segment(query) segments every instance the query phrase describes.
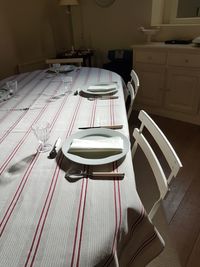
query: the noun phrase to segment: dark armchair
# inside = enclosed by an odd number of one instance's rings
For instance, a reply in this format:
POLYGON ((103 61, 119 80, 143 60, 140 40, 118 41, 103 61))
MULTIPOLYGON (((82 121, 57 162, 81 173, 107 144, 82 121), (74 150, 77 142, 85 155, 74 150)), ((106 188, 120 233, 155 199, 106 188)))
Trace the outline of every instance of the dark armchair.
POLYGON ((108 56, 109 62, 104 64, 103 63, 103 68, 109 70, 113 71, 121 75, 125 82, 126 84, 130 79, 130 73, 132 69, 133 55, 133 53, 131 49, 116 49, 114 50, 109 50, 108 52, 108 56))

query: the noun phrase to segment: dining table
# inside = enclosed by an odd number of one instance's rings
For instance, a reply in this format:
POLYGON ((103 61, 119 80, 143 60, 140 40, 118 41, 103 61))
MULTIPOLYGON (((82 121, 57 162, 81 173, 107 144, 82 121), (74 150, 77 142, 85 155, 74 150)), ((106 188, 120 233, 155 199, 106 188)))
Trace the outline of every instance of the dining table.
POLYGON ((6 99, 2 99, 0 103, 0 266, 5 267, 39 266, 44 267, 78 266, 83 267, 129 266, 134 267, 144 267, 163 251, 165 244, 160 234, 148 216, 137 192, 131 153, 131 147, 125 101, 126 89, 122 78, 117 74, 111 71, 99 68, 89 67, 74 67, 62 73, 55 73, 50 69, 37 70, 10 76, 0 81, 0 88, 5 88, 8 81, 17 80, 17 92, 11 92, 6 99), (69 153, 68 149, 75 137, 95 136, 99 134, 105 137, 119 136, 126 144, 126 149, 122 148, 121 152, 115 155, 98 157, 86 154, 79 156, 69 153), (49 131, 45 141, 51 146, 51 150, 44 152, 39 151, 41 143, 34 132, 34 127, 48 122, 49 131), (112 85, 115 89, 111 95, 116 97, 88 92, 88 88, 93 85, 101 86, 112 85), (80 170, 85 174, 79 178, 66 176, 69 170, 80 170), (103 176, 90 176, 94 172, 106 172, 103 176), (116 125, 122 125, 114 129, 105 129, 116 125))

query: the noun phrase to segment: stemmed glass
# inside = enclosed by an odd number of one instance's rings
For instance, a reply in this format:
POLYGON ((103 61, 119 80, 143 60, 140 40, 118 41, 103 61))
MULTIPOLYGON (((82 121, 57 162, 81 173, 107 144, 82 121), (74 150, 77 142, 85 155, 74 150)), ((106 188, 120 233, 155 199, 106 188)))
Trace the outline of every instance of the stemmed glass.
POLYGON ((11 80, 7 82, 6 81, 6 85, 9 91, 10 95, 15 95, 17 93, 18 85, 16 80, 11 80))
POLYGON ((73 79, 71 76, 62 75, 61 77, 61 81, 62 79, 64 89, 66 90, 71 87, 71 86, 73 79))
POLYGON ((55 72, 57 76, 59 74, 60 66, 62 65, 58 64, 52 64, 53 69, 55 72))
POLYGON ((39 142, 38 152, 46 152, 50 150, 51 149, 51 145, 46 142, 48 141, 50 134, 50 123, 46 122, 45 123, 37 124, 32 126, 32 129, 39 142))

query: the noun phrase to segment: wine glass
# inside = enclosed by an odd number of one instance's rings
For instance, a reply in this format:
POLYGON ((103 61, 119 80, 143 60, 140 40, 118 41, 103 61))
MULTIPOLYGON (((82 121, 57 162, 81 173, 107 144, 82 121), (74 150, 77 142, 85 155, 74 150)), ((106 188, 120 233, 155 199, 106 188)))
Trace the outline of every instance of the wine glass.
POLYGON ((51 145, 47 143, 48 138, 49 140, 50 132, 50 123, 46 122, 42 122, 44 123, 34 125, 33 124, 32 129, 39 142, 38 152, 46 152, 50 150, 51 149, 51 145))
POLYGON ((18 85, 16 80, 11 80, 7 82, 6 81, 6 85, 9 91, 10 95, 15 95, 16 94, 18 89, 18 85))
POLYGON ((66 90, 71 87, 71 86, 73 79, 71 76, 62 75, 61 77, 61 81, 62 79, 64 89, 66 90))
POLYGON ((52 64, 53 69, 55 72, 57 76, 59 73, 59 69, 60 71, 61 64, 55 63, 57 64, 52 64))

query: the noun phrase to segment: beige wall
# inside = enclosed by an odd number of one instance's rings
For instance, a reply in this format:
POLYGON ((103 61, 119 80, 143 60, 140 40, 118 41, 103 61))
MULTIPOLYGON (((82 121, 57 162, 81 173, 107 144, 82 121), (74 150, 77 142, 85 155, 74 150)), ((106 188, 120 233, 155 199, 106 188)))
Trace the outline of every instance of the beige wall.
MULTIPOLYGON (((17 64, 30 61, 41 58, 45 58, 51 55, 55 55, 56 51, 60 51, 70 47, 69 31, 67 27, 68 22, 68 18, 64 11, 64 7, 59 7, 56 0, 22 0, 16 1, 6 0, 2 0, 0 4, 0 30, 1 34, 0 51, 0 78, 7 76, 15 72, 17 64)), ((111 7, 105 8, 101 8, 96 5, 94 0, 80 0, 80 5, 72 7, 72 11, 76 44, 76 48, 90 48, 95 50, 96 57, 94 63, 100 66, 105 61, 107 50, 113 48, 128 48, 133 43, 143 41, 143 36, 137 29, 140 25, 148 26, 150 18, 151 1, 141 0, 117 0, 111 7)))
POLYGON ((106 59, 106 54, 108 49, 129 48, 134 43, 142 42, 144 39, 143 35, 137 30, 141 25, 148 26, 150 22, 151 10, 151 1, 143 0, 116 0, 114 4, 109 7, 105 8, 98 7, 95 2, 95 0, 82 0, 80 6, 73 9, 73 16, 76 20, 74 26, 76 33, 76 42, 77 46, 83 46, 86 48, 94 49, 96 56, 95 62, 99 67, 106 59))
POLYGON ((22 63, 47 57, 56 53, 56 45, 66 42, 66 34, 61 33, 64 31, 62 20, 64 16, 60 8, 57 4, 57 0, 20 0, 16 1, 6 0, 1 0, 0 5, 0 34, 1 38, 0 45, 0 78, 2 78, 12 74, 16 71, 16 67, 18 63, 22 63))
MULTIPOLYGON (((58 52, 70 47, 70 38, 68 26, 68 17, 65 13, 65 8, 58 5, 58 0, 20 0, 16 1, 6 0, 0 0, 0 32, 1 36, 0 47, 0 79, 15 73, 17 64, 55 55, 57 50, 58 52)), ((107 50, 119 48, 129 48, 132 44, 137 43, 144 42, 145 38, 142 33, 137 30, 139 26, 149 27, 151 18, 151 0, 116 0, 112 6, 105 8, 98 7, 94 0, 80 0, 80 5, 72 7, 72 13, 76 48, 89 48, 95 50, 94 65, 101 66, 106 60, 107 50)), ((200 35, 199 27, 195 26, 187 27, 163 27, 160 32, 156 37, 157 41, 173 38, 192 38, 200 35)))

